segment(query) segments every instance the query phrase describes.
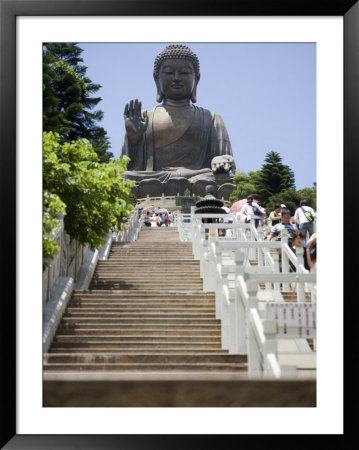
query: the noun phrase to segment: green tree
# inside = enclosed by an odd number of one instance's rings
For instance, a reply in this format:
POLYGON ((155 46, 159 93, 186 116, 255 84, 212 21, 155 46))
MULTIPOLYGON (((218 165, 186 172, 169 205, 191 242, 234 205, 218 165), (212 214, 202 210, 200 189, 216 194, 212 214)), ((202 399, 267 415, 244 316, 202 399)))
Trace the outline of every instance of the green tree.
POLYGON ((51 260, 58 252, 60 248, 55 239, 50 234, 58 227, 59 223, 58 217, 59 213, 66 214, 66 206, 60 199, 57 195, 45 190, 43 192, 43 269, 51 265, 51 260))
MULTIPOLYGON (((84 139, 68 142, 61 142, 59 134, 50 132, 43 132, 43 181, 44 205, 48 205, 47 197, 58 198, 62 203, 53 208, 49 217, 53 219, 55 213, 67 208, 64 220, 65 229, 72 239, 76 239, 81 245, 89 245, 92 250, 104 244, 110 229, 118 231, 118 218, 129 215, 133 209, 133 205, 126 202, 125 198, 129 198, 131 188, 135 182, 121 178, 121 174, 125 172, 129 160, 126 156, 107 163, 100 163, 98 157, 89 141, 84 139)), ((57 223, 45 221, 43 233, 45 245, 44 249, 48 248, 49 231, 57 223)), ((48 254, 44 254, 44 259, 48 258, 48 254)))
POLYGON ((269 198, 286 190, 295 189, 295 179, 293 171, 288 166, 283 164, 281 156, 277 152, 271 151, 265 156, 265 164, 263 164, 261 170, 256 172, 252 179, 253 183, 255 186, 255 194, 258 200, 265 206, 267 206, 267 202, 269 198))
POLYGON ((90 141, 101 162, 108 162, 114 155, 108 151, 110 144, 106 131, 97 124, 103 119, 103 111, 94 109, 102 99, 98 97, 91 97, 102 87, 92 82, 86 75, 87 67, 81 64, 84 60, 80 57, 83 50, 75 43, 44 43, 43 48, 43 130, 57 132, 64 141, 71 141, 81 139, 86 139, 90 141))
POLYGON ((285 204, 286 208, 290 210, 292 215, 294 215, 295 211, 300 205, 300 200, 305 199, 308 201, 308 205, 312 207, 316 211, 316 187, 311 188, 305 188, 297 191, 293 189, 285 190, 269 198, 266 205, 266 211, 268 216, 270 212, 274 210, 274 206, 277 204, 285 204))
POLYGON ((255 186, 252 180, 255 172, 249 172, 248 175, 240 174, 235 175, 233 181, 236 187, 232 192, 229 198, 229 202, 232 204, 241 199, 245 198, 249 195, 254 195, 255 190, 255 186))
MULTIPOLYGON (((297 191, 299 197, 299 201, 303 199, 307 200, 309 206, 311 206, 315 211, 317 207, 317 192, 315 184, 314 187, 310 188, 305 188, 297 191)), ((299 207, 299 202, 298 205, 299 207)))
POLYGON ((287 209, 289 209, 292 215, 293 215, 299 204, 300 198, 297 191, 293 189, 288 190, 284 190, 279 193, 272 196, 267 200, 266 207, 266 215, 269 216, 270 212, 273 211, 276 204, 285 204, 287 209))

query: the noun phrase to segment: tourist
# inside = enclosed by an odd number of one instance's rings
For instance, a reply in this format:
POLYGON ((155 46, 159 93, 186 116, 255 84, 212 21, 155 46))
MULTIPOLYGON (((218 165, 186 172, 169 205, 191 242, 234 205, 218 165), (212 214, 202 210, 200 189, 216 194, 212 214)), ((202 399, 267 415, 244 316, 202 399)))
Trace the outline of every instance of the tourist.
POLYGON ((146 214, 145 219, 144 217, 144 222, 145 226, 150 227, 151 227, 151 216, 149 210, 146 214))
POLYGON ((294 215, 294 219, 297 225, 305 238, 310 237, 314 232, 314 228, 313 223, 316 216, 314 211, 308 204, 307 200, 304 199, 300 201, 300 206, 296 210, 294 215))
POLYGON ((281 204, 276 204, 273 211, 270 213, 268 221, 268 225, 272 230, 272 227, 276 225, 281 222, 281 214, 282 208, 281 204))
POLYGON ((266 226, 265 225, 266 211, 266 209, 261 207, 260 207, 261 209, 262 214, 260 216, 259 221, 259 225, 257 226, 262 227, 266 226))
MULTIPOLYGON (((298 231, 296 225, 291 223, 291 213, 289 209, 284 209, 281 213, 281 222, 274 226, 271 231, 268 237, 268 240, 272 240, 281 241, 281 234, 284 229, 286 229, 288 233, 288 245, 291 246, 292 244, 292 237, 294 233, 298 231)), ((279 255, 279 259, 280 271, 282 270, 282 254, 281 249, 277 249, 279 255)))
POLYGON ((157 226, 160 227, 161 225, 161 221, 159 215, 159 213, 156 213, 155 216, 155 221, 157 226))
POLYGON ((261 216, 261 215, 257 213, 255 214, 253 207, 255 207, 253 204, 253 196, 249 195, 247 198, 247 203, 245 203, 241 209, 241 213, 246 217, 245 219, 245 223, 249 223, 252 218, 254 219, 255 223, 255 228, 257 228, 258 227, 261 216))
POLYGON ((281 239, 281 233, 284 228, 288 231, 289 243, 291 242, 292 236, 294 232, 298 231, 298 229, 296 225, 291 223, 291 215, 290 210, 286 209, 284 209, 281 213, 281 222, 274 226, 272 229, 268 238, 270 240, 276 240, 280 241, 281 239))
MULTIPOLYGON (((301 231, 295 231, 292 235, 292 242, 291 247, 292 251, 296 254, 296 250, 299 248, 303 248, 304 254, 304 265, 305 269, 310 270, 305 254, 306 254, 306 242, 304 237, 301 231)), ((296 269, 292 263, 290 261, 290 264, 292 271, 296 271, 296 269)))
POLYGON ((157 227, 157 225, 156 214, 154 213, 151 218, 151 227, 157 227))

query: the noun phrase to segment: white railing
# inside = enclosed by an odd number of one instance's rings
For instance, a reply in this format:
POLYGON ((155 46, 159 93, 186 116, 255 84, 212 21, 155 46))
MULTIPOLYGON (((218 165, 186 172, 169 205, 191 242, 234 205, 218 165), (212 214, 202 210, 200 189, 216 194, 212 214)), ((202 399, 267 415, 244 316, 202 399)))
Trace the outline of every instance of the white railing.
POLYGON ((179 213, 174 215, 174 226, 178 228, 179 236, 181 242, 187 242, 191 241, 191 214, 181 213, 179 213))
POLYGON ((132 212, 129 218, 126 220, 124 228, 120 230, 115 238, 116 241, 127 242, 131 242, 136 241, 143 222, 143 217, 140 215, 138 206, 136 206, 132 212))
MULTIPOLYGON (((261 228, 256 229, 253 220, 250 224, 237 221, 236 215, 199 215, 191 214, 190 238, 192 242, 194 257, 200 261, 204 290, 208 292, 215 292, 216 304, 216 317, 221 319, 222 346, 232 353, 247 352, 249 374, 267 373, 277 378, 289 373, 294 377, 296 370, 295 365, 280 365, 278 346, 279 339, 296 339, 300 348, 304 351, 308 351, 309 345, 302 337, 311 337, 316 350, 315 332, 316 328, 315 314, 316 302, 316 270, 307 271, 304 266, 303 248, 298 248, 295 255, 288 244, 288 231, 283 230, 280 241, 265 240, 261 228), (300 309, 305 315, 310 309, 314 319, 309 323, 301 323, 298 316, 291 322, 273 318, 273 311, 285 311, 289 314, 300 309), (296 298, 295 302, 285 302, 282 293, 294 291, 296 298), (232 223, 203 223, 202 219, 231 219, 232 223), (219 230, 231 230, 230 236, 219 237, 219 230), (255 260, 257 265, 250 265, 255 260), (310 299, 306 298, 310 292, 310 299)), ((180 236, 184 221, 179 220, 178 224, 180 236)), ((187 216, 186 227, 187 237, 189 228, 187 216)), ((314 351, 311 356, 316 356, 314 351)))
MULTIPOLYGON (((305 339, 312 338, 315 346, 316 326, 316 304, 312 302, 303 303, 278 301, 267 299, 262 302, 258 299, 258 280, 263 281, 268 279, 273 280, 273 275, 261 276, 257 274, 247 274, 245 282, 243 278, 237 281, 237 294, 235 299, 242 311, 244 319, 247 339, 246 344, 248 359, 248 371, 250 375, 268 373, 278 378, 289 373, 295 377, 296 369, 295 363, 283 366, 279 362, 279 357, 287 355, 279 353, 278 344, 281 339, 299 341, 302 347, 290 355, 297 358, 305 352, 306 356, 310 355, 315 361, 316 353, 311 351, 305 339)), ((289 282, 296 282, 297 284, 312 283, 316 282, 315 274, 310 273, 302 274, 293 274, 285 274, 285 279, 289 282)), ((275 278, 282 279, 281 274, 275 274, 275 278)), ((245 343, 241 341, 239 345, 243 348, 245 343)))

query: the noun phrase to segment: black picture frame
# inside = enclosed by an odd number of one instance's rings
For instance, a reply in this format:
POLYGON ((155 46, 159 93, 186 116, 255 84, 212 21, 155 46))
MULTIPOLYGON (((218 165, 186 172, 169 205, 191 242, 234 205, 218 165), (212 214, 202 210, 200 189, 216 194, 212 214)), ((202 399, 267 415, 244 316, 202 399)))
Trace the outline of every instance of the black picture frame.
MULTIPOLYGON (((16 430, 16 296, 17 289, 16 266, 17 245, 14 232, 17 228, 16 191, 16 17, 21 16, 221 16, 343 16, 344 22, 344 206, 357 203, 351 190, 359 168, 358 160, 359 108, 359 5, 357 0, 338 0, 331 2, 324 0, 303 0, 299 2, 284 0, 243 0, 200 3, 184 0, 173 9, 173 4, 166 0, 0 0, 0 176, 0 191, 2 195, 2 215, 1 226, 3 266, 2 271, 2 316, 1 337, 2 365, 1 404, 3 411, 1 425, 1 448, 12 449, 68 449, 72 448, 95 449, 173 449, 196 448, 204 444, 204 439, 208 437, 207 447, 212 448, 225 448, 232 444, 254 444, 265 439, 274 439, 275 435, 157 435, 17 435, 16 430)), ((345 315, 348 344, 354 336, 355 324, 354 301, 345 304, 345 315)), ((344 273, 344 295, 351 291, 351 282, 354 278, 354 265, 350 264, 344 273)), ((345 436, 354 429, 354 413, 345 423, 345 436)), ((344 354, 347 372, 356 373, 347 367, 353 359, 348 346, 344 354)), ((296 442, 301 445, 309 440, 313 443, 312 436, 298 435, 296 442)), ((349 220, 345 223, 343 236, 351 234, 349 220)), ((349 238, 344 243, 344 257, 349 254, 349 238)), ((350 411, 350 395, 347 388, 345 404, 350 411)), ((332 441, 344 436, 331 436, 332 441)), ((341 235, 334 235, 333 239, 341 239, 341 235)), ((288 439, 295 438, 291 434, 288 439)))

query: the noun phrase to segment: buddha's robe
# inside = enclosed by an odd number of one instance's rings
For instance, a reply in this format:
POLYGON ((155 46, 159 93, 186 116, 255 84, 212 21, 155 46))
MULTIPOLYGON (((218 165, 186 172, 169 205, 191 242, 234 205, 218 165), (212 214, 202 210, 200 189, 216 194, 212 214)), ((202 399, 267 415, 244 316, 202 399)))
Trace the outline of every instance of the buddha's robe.
POLYGON ((193 105, 194 110, 192 118, 188 127, 181 135, 165 145, 157 146, 155 140, 154 116, 157 107, 147 111, 148 121, 148 126, 141 140, 135 145, 130 144, 126 134, 122 149, 122 155, 127 155, 131 159, 128 165, 128 170, 123 177, 138 181, 149 178, 154 178, 164 182, 173 177, 185 177, 193 182, 199 179, 214 179, 213 173, 211 169, 211 161, 215 156, 224 155, 233 155, 227 131, 221 116, 211 111, 193 105))

